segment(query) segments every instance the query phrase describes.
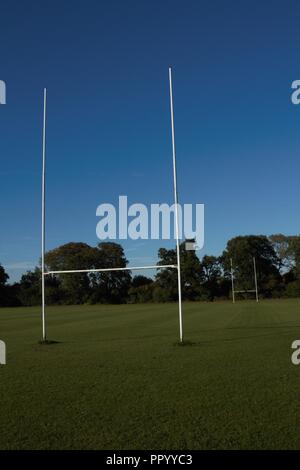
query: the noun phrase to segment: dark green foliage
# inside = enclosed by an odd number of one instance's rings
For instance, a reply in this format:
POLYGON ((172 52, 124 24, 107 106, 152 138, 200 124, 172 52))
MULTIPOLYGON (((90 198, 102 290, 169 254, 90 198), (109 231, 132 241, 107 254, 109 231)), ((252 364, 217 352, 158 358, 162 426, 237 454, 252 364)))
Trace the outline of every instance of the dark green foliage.
POLYGON ((0 267, 0 287, 6 286, 5 285, 7 282, 9 278, 8 274, 5 271, 5 270, 1 264, 0 267))
MULTIPOLYGON (((90 299, 92 303, 122 303, 126 302, 128 295, 128 291, 131 284, 131 273, 128 271, 118 271, 114 272, 91 273, 90 278, 92 290, 92 294, 90 299)), ((95 249, 95 267, 104 268, 115 268, 126 267, 127 263, 123 248, 118 244, 110 242, 101 242, 95 249)))
POLYGON ((0 265, 0 306, 6 306, 6 284, 9 277, 2 265, 0 265))
POLYGON ((153 283, 153 279, 147 277, 142 275, 136 275, 138 276, 134 276, 134 277, 131 284, 133 288, 137 288, 139 287, 148 285, 153 283))
POLYGON ((9 278, 9 276, 6 272, 2 265, 0 265, 0 306, 2 307, 17 306, 21 305, 21 303, 18 297, 19 291, 19 284, 15 283, 14 285, 8 285, 7 282, 9 278))
MULTIPOLYGON (((95 261, 95 249, 84 243, 79 243, 71 242, 48 252, 45 256, 45 262, 47 270, 51 271, 62 270, 89 269, 94 267, 95 261)), ((60 292, 57 296, 57 300, 69 304, 80 304, 85 302, 88 300, 90 292, 90 282, 88 273, 76 273, 74 274, 66 274, 56 275, 55 277, 58 283, 60 292)))
MULTIPOLYGON (((195 251, 187 250, 185 242, 180 245, 182 293, 183 300, 193 301, 198 300, 210 301, 231 298, 230 257, 233 261, 236 290, 254 290, 253 256, 256 261, 259 294, 260 298, 300 297, 300 236, 288 236, 277 234, 267 237, 262 235, 240 236, 230 239, 221 257, 204 255, 200 261, 195 251)), ((178 282, 176 269, 167 268, 158 270, 154 280, 142 275, 137 275, 132 280, 130 271, 123 271, 92 273, 77 273, 46 276, 46 304, 122 303, 165 302, 178 300, 178 282)), ((122 246, 116 243, 104 242, 93 248, 85 243, 72 242, 61 246, 45 254, 46 268, 51 271, 64 270, 127 267, 127 262, 122 246)), ((0 264, 0 306, 37 305, 41 303, 41 276, 40 267, 23 275, 20 282, 11 286, 7 284, 8 275, 0 264)), ((159 265, 177 265, 176 249, 161 248, 158 253, 159 265)), ((238 298, 253 298, 254 294, 240 294, 238 298)))
POLYGON ((204 256, 201 262, 202 273, 201 292, 201 298, 203 299, 213 301, 216 297, 220 297, 224 292, 224 286, 222 282, 223 278, 223 272, 221 263, 219 258, 212 256, 204 256))
POLYGON ((232 257, 235 280, 235 290, 249 290, 254 289, 254 278, 253 257, 255 257, 258 277, 259 290, 260 294, 266 297, 271 297, 273 289, 280 289, 281 277, 279 270, 279 261, 275 251, 270 241, 267 237, 262 235, 258 236, 250 235, 252 236, 238 236, 228 241, 227 246, 222 256, 223 267, 226 277, 230 278, 230 259, 232 257))
POLYGON ((129 303, 136 303, 153 302, 153 292, 155 285, 152 279, 142 275, 136 275, 132 280, 131 286, 129 290, 129 303))
POLYGON ((26 306, 35 305, 41 304, 41 272, 39 268, 37 268, 33 271, 28 271, 24 274, 23 274, 21 278, 20 285, 19 298, 22 304, 26 306))
MULTIPOLYGON (((184 300, 195 300, 200 298, 201 292, 201 279, 202 273, 201 264, 199 259, 194 251, 185 249, 185 242, 180 244, 181 274, 182 296, 184 300)), ((177 273, 176 269, 169 268, 165 269, 159 270, 156 276, 156 288, 154 291, 156 296, 160 301, 177 300, 178 296, 178 288, 177 273), (161 292, 162 289, 164 293, 161 292)), ((161 248, 158 253, 160 265, 177 264, 176 249, 166 250, 168 249, 161 248)))
POLYGON ((150 302, 154 301, 154 294, 155 286, 154 282, 150 282, 152 283, 141 285, 138 287, 131 287, 129 290, 129 303, 139 303, 150 302))

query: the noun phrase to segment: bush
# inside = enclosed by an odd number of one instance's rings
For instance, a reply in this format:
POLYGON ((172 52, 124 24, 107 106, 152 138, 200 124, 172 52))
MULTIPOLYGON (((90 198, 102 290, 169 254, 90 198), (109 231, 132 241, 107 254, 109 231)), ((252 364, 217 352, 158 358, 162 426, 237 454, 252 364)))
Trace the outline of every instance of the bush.
POLYGON ((167 302, 171 300, 172 300, 169 295, 167 291, 161 287, 157 286, 153 289, 153 301, 158 303, 163 302, 167 302))
POLYGON ((290 283, 289 283, 286 288, 286 297, 294 298, 299 297, 300 297, 300 283, 299 281, 295 281, 290 283))
POLYGON ((153 300, 153 292, 154 288, 153 287, 153 283, 148 283, 150 284, 140 286, 138 287, 131 287, 129 290, 129 302, 132 303, 137 303, 152 302, 153 300))

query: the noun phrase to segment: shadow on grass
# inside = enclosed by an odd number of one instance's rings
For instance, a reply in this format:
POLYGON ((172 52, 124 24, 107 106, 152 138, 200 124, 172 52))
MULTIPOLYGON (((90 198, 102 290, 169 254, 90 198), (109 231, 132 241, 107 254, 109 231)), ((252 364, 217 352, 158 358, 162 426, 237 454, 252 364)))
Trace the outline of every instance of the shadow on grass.
POLYGON ((183 342, 178 341, 172 344, 175 346, 179 347, 196 346, 200 344, 200 343, 190 341, 186 340, 187 341, 181 341, 183 342))
POLYGON ((41 340, 37 343, 40 345, 44 345, 45 346, 49 345, 60 344, 60 342, 59 341, 51 340, 41 340))

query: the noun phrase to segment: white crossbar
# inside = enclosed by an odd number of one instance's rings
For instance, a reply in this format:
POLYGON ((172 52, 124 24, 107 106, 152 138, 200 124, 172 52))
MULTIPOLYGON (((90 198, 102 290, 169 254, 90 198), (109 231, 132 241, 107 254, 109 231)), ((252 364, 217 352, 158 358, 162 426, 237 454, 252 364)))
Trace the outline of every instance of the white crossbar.
POLYGON ((48 275, 57 274, 78 273, 99 272, 121 271, 141 270, 148 269, 153 269, 172 268, 177 269, 177 265, 151 265, 149 266, 132 267, 114 268, 105 268, 95 269, 73 270, 69 270, 53 271, 43 272, 44 276, 48 275))

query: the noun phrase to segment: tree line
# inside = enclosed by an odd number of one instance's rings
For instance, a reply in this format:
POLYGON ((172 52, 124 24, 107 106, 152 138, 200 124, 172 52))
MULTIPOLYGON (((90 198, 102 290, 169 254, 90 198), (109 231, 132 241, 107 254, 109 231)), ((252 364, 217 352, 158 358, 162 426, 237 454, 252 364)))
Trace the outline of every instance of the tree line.
MULTIPOLYGON (((263 235, 237 236, 228 241, 227 245, 221 256, 210 256, 206 255, 199 259, 195 252, 185 249, 185 242, 180 244, 182 291, 183 300, 196 301, 196 300, 211 301, 231 298, 231 259, 232 261, 236 290, 251 291, 254 287, 253 256, 256 261, 259 294, 261 298, 300 297, 300 236, 288 236, 277 234, 268 237, 263 235)), ((161 302, 176 301, 178 294, 176 269, 166 268, 158 271, 153 279, 139 274, 134 277, 130 271, 64 274, 46 276, 46 292, 47 304, 124 303, 161 302)), ((110 242, 101 242, 95 248, 85 243, 70 242, 47 252, 45 256, 46 271, 126 267, 128 263, 121 245, 110 242)), ((8 284, 9 276, 0 264, 0 306, 40 305, 41 301, 41 270, 38 266, 34 269, 23 274, 20 281, 12 285, 8 284)), ((158 252, 158 265, 176 264, 176 249, 160 248, 158 252)), ((240 298, 251 298, 251 293, 240 294, 240 298)))

